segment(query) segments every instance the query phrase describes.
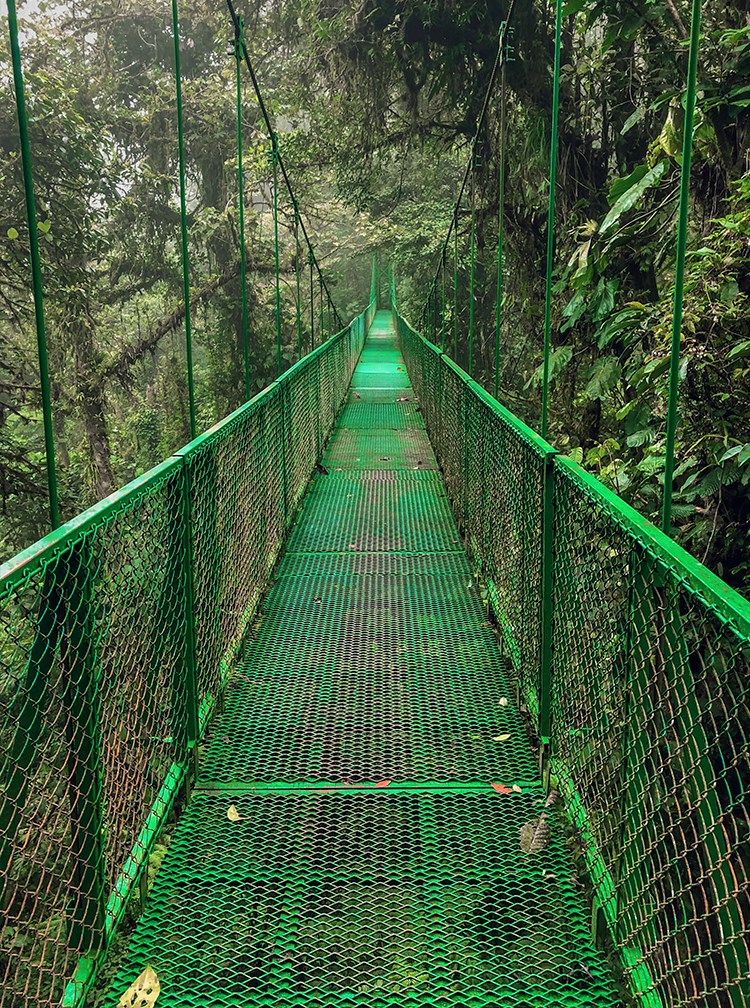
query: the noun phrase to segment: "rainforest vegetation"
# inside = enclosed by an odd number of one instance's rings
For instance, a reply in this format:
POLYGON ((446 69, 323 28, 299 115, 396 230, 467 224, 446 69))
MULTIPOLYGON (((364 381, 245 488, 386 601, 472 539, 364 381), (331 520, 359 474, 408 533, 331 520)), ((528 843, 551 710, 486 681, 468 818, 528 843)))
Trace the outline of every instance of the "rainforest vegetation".
MULTIPOLYGON (((143 472, 189 439, 180 262, 176 127, 170 4, 141 0, 79 0, 20 8, 43 262, 56 444, 65 519, 143 472)), ((650 517, 658 513, 664 457, 665 410, 689 11, 687 0, 567 0, 564 13, 550 438, 650 517)), ((271 0, 244 6, 246 37, 304 217, 342 318, 361 310, 367 295, 371 253, 395 264, 401 311, 416 324, 432 280, 495 59, 508 0, 271 0)), ((704 5, 682 348, 675 510, 676 536, 699 558, 744 592, 750 585, 750 163, 750 1, 704 5)), ((181 0, 181 35, 198 428, 208 427, 243 401, 232 29, 226 8, 220 0, 181 0)), ((548 0, 519 0, 512 8, 511 56, 506 73, 505 283, 502 310, 499 398, 534 427, 539 425, 554 11, 548 0)), ((15 105, 0 103, 0 549, 5 559, 46 531, 44 451, 15 105)), ((243 111, 252 391, 275 378, 274 265, 270 146, 248 83, 243 111)), ((475 375, 492 388, 501 96, 496 86, 479 136, 472 182, 477 238, 475 375)), ((299 252, 293 210, 280 192, 284 361, 293 362, 299 351, 296 312, 297 266, 303 279, 302 351, 310 345, 305 257, 299 252)), ((466 197, 459 210, 458 358, 466 362, 469 206, 466 197)), ((0 49, 3 89, 12 94, 8 49, 0 49)))

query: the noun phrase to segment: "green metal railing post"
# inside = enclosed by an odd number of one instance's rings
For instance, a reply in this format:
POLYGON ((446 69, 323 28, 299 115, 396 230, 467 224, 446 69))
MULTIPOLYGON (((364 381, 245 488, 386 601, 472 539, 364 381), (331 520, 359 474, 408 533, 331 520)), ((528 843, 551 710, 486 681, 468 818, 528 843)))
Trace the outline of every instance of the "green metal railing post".
POLYGON ((546 773, 550 751, 552 728, 552 633, 553 629, 554 501, 554 460, 556 453, 551 451, 544 456, 542 476, 542 530, 541 553, 541 607, 539 693, 539 735, 541 746, 541 770, 546 773))
MULTIPOLYGON (((493 378, 493 387, 494 397, 497 398, 499 393, 499 369, 502 329, 502 310, 504 279, 504 241, 505 175, 506 170, 505 159, 507 104, 506 87, 506 53, 503 53, 501 76, 500 142, 499 147, 498 194, 498 225, 495 338, 493 378)), ((502 36, 505 36, 506 24, 504 21, 501 31, 502 36)))
POLYGON ((66 737, 69 750, 74 755, 69 764, 68 786, 71 847, 75 857, 72 907, 69 931, 71 945, 87 952, 100 949, 105 942, 105 920, 107 903, 105 854, 103 836, 103 761, 101 732, 99 674, 97 666, 97 640, 91 546, 87 539, 82 539, 71 552, 67 562, 64 587, 64 627, 60 642, 60 655, 64 678, 63 706, 65 710, 66 737))
POLYGON ((186 190, 186 177, 184 147, 183 112, 181 78, 178 0, 171 0, 173 34, 176 109, 178 140, 178 165, 180 206, 181 252, 185 330, 187 377, 191 439, 196 437, 196 421, 193 370, 192 337, 189 267, 186 190))
POLYGON ((275 284, 275 309, 277 376, 282 374, 282 336, 281 313, 280 274, 279 241, 278 203, 278 178, 279 156, 277 136, 273 131, 271 136, 272 146, 271 155, 273 170, 273 210, 274 244, 275 284))
POLYGON ((542 393, 541 418, 541 436, 546 439, 548 434, 549 392, 549 369, 551 346, 551 334, 553 275, 555 243, 555 210, 558 156, 559 113, 563 0, 556 0, 552 110, 550 145, 546 267, 542 393))
POLYGON ((60 520, 49 372, 40 253, 38 237, 38 225, 34 190, 33 169, 28 131, 24 81, 18 37, 18 26, 15 0, 8 0, 8 24, 17 117, 19 132, 27 224, 29 232, 29 247, 40 382, 48 491, 48 504, 50 527, 53 531, 59 526, 60 520))
POLYGON ((693 0, 687 80, 684 108, 684 131, 682 151, 681 177, 675 272, 675 288, 673 310, 666 437, 664 481, 661 525, 664 533, 670 535, 671 529, 675 442, 676 437, 680 355, 684 296, 684 281, 689 209, 694 116, 696 103, 697 79, 701 24, 701 0, 693 0))
POLYGON ((194 587, 195 583, 193 541, 193 513, 191 491, 191 474, 187 456, 183 455, 179 499, 175 512, 175 537, 181 528, 182 539, 181 548, 184 564, 174 563, 174 577, 182 582, 183 608, 182 617, 185 629, 184 650, 184 677, 179 684, 179 690, 185 698, 185 740, 191 773, 197 771, 197 746, 200 730, 195 629, 196 619, 194 587))
POLYGON ((476 248, 475 180, 476 168, 473 150, 472 152, 471 171, 470 204, 471 221, 470 228, 470 265, 469 288, 469 323, 468 346, 468 364, 467 371, 469 375, 473 377, 474 342, 475 314, 474 296, 475 290, 476 248))
POLYGON ((236 110, 238 201, 238 213, 240 252, 241 316, 245 400, 251 398, 248 321, 244 201, 243 143, 242 122, 242 96, 241 63, 243 56, 244 28, 244 19, 239 15, 235 28, 234 52, 236 67, 236 110))

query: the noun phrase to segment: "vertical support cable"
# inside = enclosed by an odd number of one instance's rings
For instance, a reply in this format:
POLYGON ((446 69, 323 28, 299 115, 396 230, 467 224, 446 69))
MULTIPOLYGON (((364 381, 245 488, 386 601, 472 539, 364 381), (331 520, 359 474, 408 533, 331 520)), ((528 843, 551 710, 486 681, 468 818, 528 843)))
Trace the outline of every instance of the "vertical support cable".
MULTIPOLYGON (((499 163, 498 180, 498 221, 496 307, 493 392, 496 399, 499 393, 499 368, 502 328, 502 310, 504 279, 504 227, 505 205, 505 175, 507 99, 506 90, 506 51, 502 55, 501 83, 499 163)), ((503 39, 505 39, 505 23, 501 29, 503 39)))
POLYGON ((443 251, 441 258, 441 350, 445 351, 446 333, 446 302, 445 279, 445 270, 446 266, 445 259, 445 252, 443 251))
POLYGON ((476 225, 475 202, 475 166, 474 153, 472 149, 471 166, 470 209, 471 215, 470 240, 470 266, 469 289, 469 327, 468 350, 468 365, 467 370, 469 375, 473 377, 474 338, 475 320, 475 308, 474 301, 476 254, 476 225))
POLYGON ((40 381, 48 491, 48 504, 50 527, 53 531, 60 523, 59 505, 49 372, 44 309, 41 264, 38 237, 38 226, 34 192, 33 171, 26 110, 25 91, 18 36, 18 26, 15 0, 8 0, 8 24, 18 125, 25 196, 26 215, 29 234, 29 247, 40 381))
POLYGON ((186 179, 184 149, 183 116, 180 58, 180 46, 178 0, 172 0, 172 20, 174 47, 174 60, 176 107, 178 138, 178 153, 181 235, 181 255, 182 263, 187 375, 191 439, 196 437, 196 422, 193 371, 192 338, 187 220, 186 197, 186 179))
POLYGON ((278 205, 278 173, 279 157, 277 136, 274 130, 271 136, 272 143, 273 193, 274 251, 275 275, 275 307, 276 341, 277 375, 280 376, 282 372, 282 347, 281 324, 280 275, 279 242, 278 205))
POLYGON ((297 354, 298 361, 302 355, 302 327, 301 304, 301 262, 299 236, 299 212, 295 203, 294 212, 295 261, 296 301, 297 354))
POLYGON ((454 291, 453 314, 453 346, 452 357, 455 362, 457 356, 458 336, 458 212, 456 208, 454 215, 454 261, 453 284, 454 291))
POLYGON ((311 350, 315 348, 315 315, 314 292, 314 260, 311 251, 308 251, 309 279, 310 301, 310 316, 311 338, 311 350))
POLYGON ((664 481, 662 511, 662 531, 667 535, 671 534, 672 503, 674 474, 674 457, 676 436, 680 354, 684 296, 684 280, 689 208, 694 116, 696 101, 697 78, 701 25, 701 0, 693 0, 687 82, 684 110, 684 129, 682 153, 680 199, 678 221, 672 330, 666 436, 664 481))
POLYGON ((324 312, 323 287, 322 276, 318 270, 318 285, 319 307, 319 328, 321 343, 325 342, 327 337, 324 326, 324 312))
POLYGON ((238 212, 240 251, 241 315, 245 400, 249 400, 251 394, 250 377, 248 319, 245 235, 243 154, 242 117, 242 96, 241 65, 244 37, 244 19, 239 15, 235 27, 235 37, 234 52, 236 64, 236 120, 238 166, 237 170, 238 184, 238 212))
POLYGON ((553 285, 555 207, 557 175, 561 54, 562 14, 563 0, 556 0, 552 108, 547 229, 547 252, 545 294, 544 336, 541 423, 541 436, 546 439, 548 432, 549 394, 549 369, 551 346, 552 291, 553 285))

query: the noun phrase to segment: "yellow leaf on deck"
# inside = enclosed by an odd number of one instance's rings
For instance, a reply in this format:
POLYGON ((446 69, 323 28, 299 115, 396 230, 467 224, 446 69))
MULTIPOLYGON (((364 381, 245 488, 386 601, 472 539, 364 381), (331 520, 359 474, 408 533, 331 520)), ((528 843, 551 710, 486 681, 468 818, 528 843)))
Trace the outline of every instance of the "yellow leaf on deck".
POLYGON ((151 967, 146 967, 134 982, 120 998, 117 1008, 153 1008, 160 994, 160 983, 156 973, 151 967))
POLYGON ((493 737, 493 741, 500 742, 506 741, 510 738, 510 734, 501 734, 493 737))
POLYGON ((233 822, 239 822, 242 818, 237 809, 235 805, 230 805, 227 811, 227 818, 233 822))

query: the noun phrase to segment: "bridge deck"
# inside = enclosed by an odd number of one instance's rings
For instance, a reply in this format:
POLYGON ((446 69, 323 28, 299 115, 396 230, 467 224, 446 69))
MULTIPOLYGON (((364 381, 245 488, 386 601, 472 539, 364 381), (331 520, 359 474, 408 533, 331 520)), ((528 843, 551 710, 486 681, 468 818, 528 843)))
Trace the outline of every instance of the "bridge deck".
POLYGON ((547 1008, 620 1005, 603 957, 591 945, 588 913, 554 812, 537 833, 538 852, 524 852, 521 831, 541 814, 545 799, 495 635, 487 623, 387 312, 380 312, 372 326, 343 412, 306 498, 240 672, 231 682, 222 711, 203 749, 198 784, 178 827, 107 1002, 112 1005, 147 964, 155 969, 162 985, 157 1007, 288 1005, 394 1005, 547 1008))

